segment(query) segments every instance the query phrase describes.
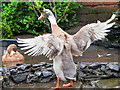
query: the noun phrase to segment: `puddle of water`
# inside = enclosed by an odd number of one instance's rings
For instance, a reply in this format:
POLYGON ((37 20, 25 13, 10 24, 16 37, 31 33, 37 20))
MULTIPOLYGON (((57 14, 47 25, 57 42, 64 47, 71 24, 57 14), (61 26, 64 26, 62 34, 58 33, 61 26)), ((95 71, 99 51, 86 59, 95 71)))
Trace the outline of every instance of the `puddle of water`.
POLYGON ((100 80, 97 84, 98 87, 99 85, 99 88, 113 88, 117 86, 120 86, 120 79, 118 78, 112 78, 110 79, 100 80))
MULTIPOLYGON (((81 56, 77 57, 74 57, 74 61, 87 62, 119 62, 120 60, 119 56, 120 50, 118 49, 108 49, 100 46, 96 46, 92 45, 84 52, 82 58, 81 56)), ((52 61, 50 61, 45 57, 42 55, 35 57, 33 57, 33 58, 27 55, 24 55, 24 51, 18 50, 21 54, 23 54, 25 58, 25 62, 20 62, 21 63, 29 63, 33 64, 43 62, 47 62, 52 63, 52 61)), ((13 66, 17 63, 19 62, 13 62, 12 63, 10 62, 11 63, 7 62, 9 63, 4 63, 4 65, 8 67, 13 66)), ((0 52, 0 59, 2 56, 1 57, 2 53, 1 55, 2 52, 0 52)), ((2 50, 2 51, 6 48, 2 48, 2 49, 0 48, 2 50)), ((1 59, 0 61, 2 61, 1 59)))

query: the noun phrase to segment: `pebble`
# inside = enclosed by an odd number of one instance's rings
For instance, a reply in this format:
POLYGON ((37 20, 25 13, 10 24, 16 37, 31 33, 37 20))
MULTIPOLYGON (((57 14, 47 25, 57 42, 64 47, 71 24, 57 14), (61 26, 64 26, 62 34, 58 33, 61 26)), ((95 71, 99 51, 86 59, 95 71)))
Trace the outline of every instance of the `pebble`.
POLYGON ((119 66, 115 64, 108 64, 109 69, 116 71, 119 71, 119 66))
POLYGON ((22 74, 11 75, 12 80, 16 83, 19 83, 26 80, 28 75, 28 73, 20 73, 22 74))
POLYGON ((101 65, 105 65, 109 63, 107 62, 100 62, 101 65))
POLYGON ((48 64, 47 62, 40 62, 42 63, 32 65, 33 68, 38 68, 36 67, 44 66, 48 64))
POLYGON ((31 66, 34 68, 36 68, 41 66, 41 64, 35 64, 31 66))
POLYGON ((87 65, 83 63, 80 63, 79 66, 82 70, 83 69, 86 67, 87 67, 87 65))
POLYGON ((42 66, 47 65, 47 62, 41 62, 40 65, 42 66))
POLYGON ((17 63, 16 66, 24 65, 23 64, 23 63, 17 63))
POLYGON ((37 71, 36 73, 35 71, 35 75, 39 77, 41 76, 42 72, 41 71, 37 71))
POLYGON ((46 67, 50 67, 54 65, 51 63, 46 63, 48 64, 44 66, 46 67))
POLYGON ((7 67, 0 67, 0 73, 1 71, 4 75, 7 71, 7 67))
POLYGON ((88 66, 92 68, 99 66, 101 64, 97 62, 95 62, 90 65, 88 66))
POLYGON ((17 73, 17 70, 16 69, 12 69, 11 68, 10 73, 13 74, 17 73))
POLYGON ((52 72, 48 71, 42 71, 43 76, 44 78, 52 75, 52 72))
POLYGON ((106 69, 104 65, 101 66, 101 71, 105 71, 106 69))
POLYGON ((24 71, 26 69, 30 68, 30 64, 25 64, 18 66, 17 69, 20 70, 24 71))
POLYGON ((34 74, 28 74, 28 77, 26 78, 31 78, 35 76, 34 74))

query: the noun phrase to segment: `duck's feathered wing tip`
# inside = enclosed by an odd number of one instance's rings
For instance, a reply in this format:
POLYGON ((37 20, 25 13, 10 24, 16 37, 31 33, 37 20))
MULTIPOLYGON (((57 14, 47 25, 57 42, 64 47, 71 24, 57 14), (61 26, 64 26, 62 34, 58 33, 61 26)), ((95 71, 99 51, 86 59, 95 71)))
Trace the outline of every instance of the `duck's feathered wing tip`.
POLYGON ((115 16, 117 15, 113 14, 110 19, 105 22, 105 23, 109 23, 117 17, 115 16))
POLYGON ((107 31, 108 32, 110 32, 110 28, 115 24, 115 22, 111 22, 115 19, 116 15, 114 13, 111 17, 111 18, 104 22, 97 21, 97 23, 94 23, 88 24, 80 29, 75 35, 73 35, 74 40, 78 47, 80 52, 78 53, 83 53, 90 45, 92 43, 97 40, 102 40, 100 39, 106 38, 104 37, 108 35, 107 31))

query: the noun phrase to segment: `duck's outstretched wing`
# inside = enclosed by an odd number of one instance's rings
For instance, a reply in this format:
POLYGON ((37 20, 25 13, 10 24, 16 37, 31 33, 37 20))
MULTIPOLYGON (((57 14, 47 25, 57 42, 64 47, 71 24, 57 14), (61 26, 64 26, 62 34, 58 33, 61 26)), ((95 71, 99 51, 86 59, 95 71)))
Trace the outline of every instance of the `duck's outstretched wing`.
POLYGON ((81 28, 77 33, 73 35, 73 38, 80 52, 79 51, 79 55, 83 55, 82 54, 90 45, 92 43, 97 40, 101 40, 101 39, 105 38, 105 37, 110 30, 107 30, 115 24, 115 22, 111 23, 110 22, 117 16, 113 14, 111 18, 105 22, 101 22, 99 21, 96 23, 89 24, 81 28))
POLYGON ((37 37, 33 38, 23 39, 19 39, 19 37, 17 41, 19 44, 17 45, 21 47, 21 50, 27 50, 28 48, 28 51, 27 51, 23 54, 27 54, 32 56, 45 55, 47 58, 52 59, 56 54, 60 54, 61 53, 63 49, 63 45, 62 40, 61 40, 58 38, 50 34, 44 34, 46 35, 41 35, 37 37))

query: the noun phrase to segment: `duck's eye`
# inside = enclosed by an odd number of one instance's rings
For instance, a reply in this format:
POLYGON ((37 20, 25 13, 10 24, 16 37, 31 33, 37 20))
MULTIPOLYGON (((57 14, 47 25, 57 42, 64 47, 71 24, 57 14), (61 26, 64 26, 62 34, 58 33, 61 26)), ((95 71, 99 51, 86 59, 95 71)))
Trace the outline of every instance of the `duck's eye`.
POLYGON ((47 18, 49 17, 50 13, 49 12, 45 12, 44 16, 47 18))
POLYGON ((46 15, 50 15, 50 13, 48 12, 46 12, 46 15))

